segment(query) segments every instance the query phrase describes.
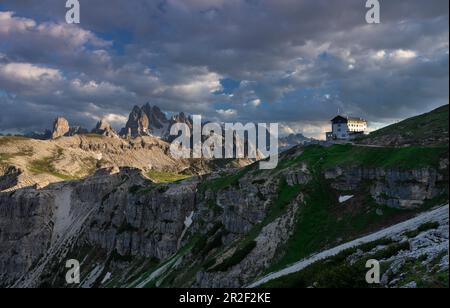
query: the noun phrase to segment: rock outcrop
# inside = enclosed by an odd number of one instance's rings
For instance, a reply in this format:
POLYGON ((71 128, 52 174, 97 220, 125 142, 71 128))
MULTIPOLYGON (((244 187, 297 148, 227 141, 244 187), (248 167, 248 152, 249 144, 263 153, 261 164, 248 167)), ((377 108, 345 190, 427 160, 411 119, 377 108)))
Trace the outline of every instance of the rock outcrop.
POLYGON ((162 134, 166 133, 167 129, 168 129, 169 121, 166 117, 166 115, 161 111, 159 107, 155 106, 152 106, 148 103, 142 107, 143 112, 146 114, 149 120, 149 129, 152 134, 159 137, 162 137, 161 133, 162 134))
POLYGON ((66 134, 69 136, 73 136, 81 134, 85 134, 89 133, 89 130, 83 127, 79 126, 71 126, 69 132, 66 134))
POLYGON ((192 128, 192 120, 183 113, 172 116, 169 120, 159 107, 150 105, 148 102, 147 104, 141 107, 135 106, 129 116, 128 122, 127 122, 125 127, 120 131, 120 135, 133 138, 141 136, 151 135, 166 140, 170 140, 170 129, 173 124, 178 123, 183 123, 188 124, 188 126, 192 128))
POLYGON ((19 176, 24 172, 15 166, 11 166, 5 165, 0 164, 0 191, 2 191, 10 188, 16 186, 19 182, 19 176))
MULTIPOLYGON (((333 195, 333 190, 349 189, 358 190, 367 179, 392 183, 390 194, 412 182, 422 183, 431 187, 439 187, 440 172, 432 169, 395 172, 388 169, 366 170, 337 168, 320 175, 311 171, 311 165, 300 163, 278 171, 260 171, 249 168, 201 177, 193 177, 184 181, 167 184, 156 184, 147 179, 138 168, 107 168, 84 180, 50 185, 42 189, 30 188, 0 194, 0 280, 3 286, 31 287, 44 286, 65 287, 65 260, 72 259, 82 261, 82 287, 143 287, 147 286, 220 287, 243 287, 264 274, 282 255, 290 238, 295 234, 299 218, 307 211, 314 211, 316 205, 307 198, 319 178, 327 177, 326 192, 333 195), (106 283, 106 277, 113 278, 106 283)), ((369 209, 363 200, 362 204, 355 206, 374 213, 377 208, 369 209)), ((338 205, 333 211, 346 212, 344 205, 338 205)), ((298 157, 299 151, 290 153, 291 157, 298 157)), ((358 202, 359 197, 355 196, 352 202, 358 202)), ((434 193, 426 196, 432 199, 434 193)))
POLYGON ((444 174, 433 168, 424 168, 408 170, 385 168, 355 167, 338 167, 327 170, 324 175, 326 179, 333 180, 333 188, 340 191, 351 191, 360 190, 363 184, 369 187, 370 194, 375 201, 379 204, 386 205, 390 207, 408 209, 415 208, 423 205, 426 200, 432 199, 445 193, 448 189, 448 180, 444 174))
POLYGON ((129 116, 129 118, 124 129, 121 130, 121 136, 132 137, 145 136, 149 135, 149 121, 148 117, 143 110, 139 106, 135 106, 129 116))
POLYGON ((69 123, 66 119, 62 117, 58 117, 55 121, 53 125, 52 138, 52 139, 56 139, 64 136, 69 133, 70 129, 69 123))
POLYGON ((92 131, 92 133, 97 134, 104 136, 113 138, 117 138, 119 137, 117 133, 105 119, 102 119, 102 120, 98 122, 96 126, 92 131))

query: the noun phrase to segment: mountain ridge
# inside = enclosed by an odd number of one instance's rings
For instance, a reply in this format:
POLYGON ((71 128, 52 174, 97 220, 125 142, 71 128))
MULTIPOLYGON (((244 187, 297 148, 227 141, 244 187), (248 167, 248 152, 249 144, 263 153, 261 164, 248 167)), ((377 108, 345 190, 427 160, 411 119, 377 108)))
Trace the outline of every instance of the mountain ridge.
MULTIPOLYGON (((407 220, 436 206, 448 203, 449 177, 448 145, 414 146, 316 145, 296 146, 280 154, 280 163, 274 170, 259 170, 256 162, 241 168, 226 166, 222 169, 205 169, 206 161, 186 162, 187 171, 200 167, 205 173, 193 172, 185 179, 178 176, 180 172, 164 153, 168 143, 158 138, 147 136, 126 140, 94 135, 79 135, 46 141, 0 137, 0 187, 6 188, 0 195, 0 283, 4 286, 37 287, 72 287, 65 284, 65 259, 81 260, 81 287, 113 288, 118 287, 244 287, 264 276, 312 255, 407 220), (42 170, 56 177, 61 176, 60 164, 72 167, 82 154, 94 158, 96 171, 86 177, 54 181, 45 185, 17 187, 17 181, 29 167, 33 178, 42 170), (158 173, 147 174, 149 162, 156 157, 159 152, 169 168, 158 173), (128 151, 136 151, 136 163, 120 162, 128 151), (116 166, 96 166, 103 159, 111 160, 116 166), (34 164, 15 167, 23 159, 34 164), (43 153, 36 157, 35 147, 43 147, 43 153), (102 153, 102 158, 92 156, 102 153)), ((348 277, 334 267, 327 273, 327 267, 320 263, 313 268, 317 277, 325 277, 336 286, 348 286, 348 277)), ((414 254, 414 243, 433 230, 427 229, 416 234, 402 234, 400 240, 412 237, 412 246, 407 247, 400 242, 388 243, 396 253, 403 251, 416 262, 421 257, 414 254)), ((384 287, 413 285, 410 280, 393 284, 400 274, 411 275, 415 273, 409 266, 396 272, 384 271, 384 287)), ((434 257, 448 271, 448 250, 439 250, 434 257)), ((292 282, 290 286, 320 287, 320 282, 309 279, 292 282)), ((442 287, 449 276, 439 278, 444 272, 430 272, 442 287)), ((343 267, 353 273, 361 273, 342 262, 343 267)), ((356 257, 354 252, 344 257, 356 257)), ((434 229, 445 229, 445 224, 434 229)))

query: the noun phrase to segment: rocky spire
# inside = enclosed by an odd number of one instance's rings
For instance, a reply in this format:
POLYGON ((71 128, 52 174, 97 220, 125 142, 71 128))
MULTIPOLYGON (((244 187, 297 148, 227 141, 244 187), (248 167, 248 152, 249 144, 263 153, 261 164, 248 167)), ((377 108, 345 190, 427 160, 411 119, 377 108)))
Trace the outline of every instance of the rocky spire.
POLYGON ((145 113, 149 119, 149 123, 150 133, 152 133, 160 130, 167 126, 168 120, 165 114, 161 111, 159 107, 155 106, 152 106, 148 103, 142 107, 142 109, 145 113))
POLYGON ((145 112, 139 107, 135 106, 130 114, 128 121, 125 128, 121 130, 121 135, 126 135, 130 134, 132 138, 133 137, 149 135, 149 120, 145 112))
POLYGON ((58 117, 55 121, 53 125, 52 138, 52 139, 56 139, 61 137, 64 136, 69 133, 70 129, 69 123, 66 119, 62 117, 58 117))
POLYGON ((170 127, 175 123, 184 123, 192 128, 192 119, 183 113, 178 114, 168 119, 166 115, 159 107, 151 105, 148 103, 141 107, 135 106, 130 114, 129 119, 125 127, 120 131, 120 135, 126 137, 133 137, 151 135, 166 140, 170 140, 170 127))
POLYGON ((101 135, 114 138, 117 138, 118 136, 116 132, 111 126, 105 119, 102 119, 102 120, 98 122, 96 126, 92 131, 92 133, 101 135))
POLYGON ((173 125, 175 123, 182 123, 186 124, 192 129, 193 124, 192 119, 183 112, 180 113, 175 115, 171 118, 171 125, 173 125))

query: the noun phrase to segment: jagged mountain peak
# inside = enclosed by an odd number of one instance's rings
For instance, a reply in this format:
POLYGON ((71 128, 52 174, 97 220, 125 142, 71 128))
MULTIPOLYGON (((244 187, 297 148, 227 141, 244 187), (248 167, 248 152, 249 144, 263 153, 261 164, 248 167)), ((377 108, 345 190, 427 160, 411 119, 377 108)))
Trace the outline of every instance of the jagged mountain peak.
POLYGON ((125 127, 121 131, 121 136, 135 137, 140 136, 149 135, 149 119, 143 109, 138 106, 134 106, 130 114, 127 122, 125 127))
POLYGON ((121 136, 127 136, 134 137, 147 135, 151 135, 163 139, 168 139, 170 131, 170 127, 175 123, 184 123, 191 125, 192 122, 189 117, 182 113, 175 115, 170 118, 156 105, 151 105, 149 102, 141 107, 135 106, 130 114, 129 119, 125 127, 121 131, 121 136))
POLYGON ((113 129, 109 122, 105 119, 101 119, 97 124, 95 128, 92 131, 92 133, 102 135, 104 136, 117 138, 118 136, 117 132, 113 129))

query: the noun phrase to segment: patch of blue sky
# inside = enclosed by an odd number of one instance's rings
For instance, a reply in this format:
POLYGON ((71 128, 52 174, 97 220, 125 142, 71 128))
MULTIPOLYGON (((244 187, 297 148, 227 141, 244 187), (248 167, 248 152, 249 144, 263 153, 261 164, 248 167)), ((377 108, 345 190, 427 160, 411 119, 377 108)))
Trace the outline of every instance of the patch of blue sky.
POLYGON ((220 80, 221 85, 223 90, 217 91, 213 94, 218 95, 228 95, 233 94, 235 90, 236 90, 240 87, 241 81, 232 79, 230 78, 225 78, 220 80))

